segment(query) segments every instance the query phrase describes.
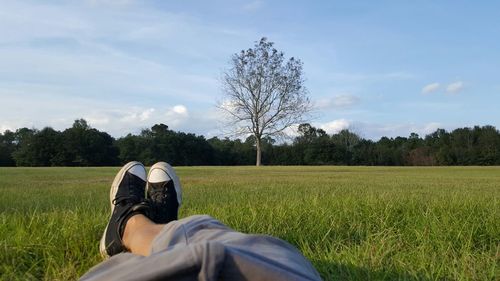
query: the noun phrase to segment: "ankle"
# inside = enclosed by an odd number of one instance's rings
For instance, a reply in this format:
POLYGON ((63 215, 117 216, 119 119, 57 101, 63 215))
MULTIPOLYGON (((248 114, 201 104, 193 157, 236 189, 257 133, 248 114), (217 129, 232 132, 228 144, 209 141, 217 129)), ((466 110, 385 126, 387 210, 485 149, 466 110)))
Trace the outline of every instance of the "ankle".
POLYGON ((140 219, 139 216, 143 216, 140 214, 135 214, 133 215, 127 219, 126 224, 125 222, 124 233, 127 231, 128 228, 129 231, 135 229, 138 224, 140 219))
POLYGON ((129 251, 130 249, 131 242, 134 235, 134 234, 139 228, 140 223, 142 214, 135 214, 128 218, 123 229, 122 237, 121 237, 124 245, 129 251))

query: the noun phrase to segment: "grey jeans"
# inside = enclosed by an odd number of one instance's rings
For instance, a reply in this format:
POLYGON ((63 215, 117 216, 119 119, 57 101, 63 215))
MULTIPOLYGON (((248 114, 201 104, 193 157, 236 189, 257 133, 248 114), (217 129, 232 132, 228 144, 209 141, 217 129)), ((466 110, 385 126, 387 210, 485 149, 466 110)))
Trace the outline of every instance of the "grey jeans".
POLYGON ((116 255, 92 268, 79 280, 200 280, 204 281, 215 280, 321 280, 320 276, 311 264, 295 247, 284 241, 273 237, 262 235, 250 235, 234 231, 213 218, 205 215, 197 215, 168 223, 158 235, 153 242, 151 255, 147 257, 140 256, 129 253, 123 253, 116 255))

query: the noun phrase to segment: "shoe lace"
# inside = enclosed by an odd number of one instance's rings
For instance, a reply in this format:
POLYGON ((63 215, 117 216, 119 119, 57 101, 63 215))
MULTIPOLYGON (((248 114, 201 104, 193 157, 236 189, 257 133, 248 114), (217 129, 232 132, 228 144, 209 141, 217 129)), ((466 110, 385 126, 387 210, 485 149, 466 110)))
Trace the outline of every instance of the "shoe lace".
POLYGON ((151 193, 150 195, 152 200, 157 203, 165 203, 168 197, 167 188, 167 181, 160 186, 153 188, 151 193))
POLYGON ((141 198, 145 197, 144 196, 144 189, 139 188, 140 184, 134 177, 129 177, 128 180, 128 194, 119 195, 114 198, 112 202, 115 206, 121 204, 122 202, 129 203, 135 203, 141 201, 141 198))
POLYGON ((131 195, 129 196, 117 196, 114 200, 113 198, 112 204, 116 205, 115 206, 120 204, 123 202, 127 203, 130 202, 137 202, 139 201, 139 197, 135 195, 131 195))

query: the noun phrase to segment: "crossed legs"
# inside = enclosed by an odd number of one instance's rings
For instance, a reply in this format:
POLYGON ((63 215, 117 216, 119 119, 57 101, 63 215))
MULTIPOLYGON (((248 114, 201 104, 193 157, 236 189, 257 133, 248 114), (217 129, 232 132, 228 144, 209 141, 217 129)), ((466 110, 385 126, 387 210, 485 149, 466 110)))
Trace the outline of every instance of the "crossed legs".
POLYGON ((159 162, 152 166, 147 177, 145 166, 141 163, 133 161, 123 166, 115 177, 110 190, 111 216, 101 239, 100 246, 101 255, 106 258, 126 251, 130 251, 135 254, 146 256, 150 254, 152 242, 167 223, 177 219, 178 209, 181 203, 182 193, 180 182, 172 167, 164 162, 159 162))

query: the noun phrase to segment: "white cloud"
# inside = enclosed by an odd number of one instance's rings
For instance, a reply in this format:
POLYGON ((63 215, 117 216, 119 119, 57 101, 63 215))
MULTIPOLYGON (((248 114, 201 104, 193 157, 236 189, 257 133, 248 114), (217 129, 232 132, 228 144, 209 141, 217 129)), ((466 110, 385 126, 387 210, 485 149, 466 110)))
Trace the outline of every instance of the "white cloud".
POLYGON ((183 105, 175 105, 167 110, 164 116, 165 120, 162 122, 165 123, 170 127, 175 129, 186 122, 189 118, 189 113, 187 108, 183 105))
POLYGON ((358 122, 354 122, 353 125, 362 135, 362 137, 377 140, 384 136, 389 137, 395 137, 399 136, 406 137, 413 133, 417 133, 420 137, 424 137, 424 136, 433 132, 439 128, 443 128, 443 124, 436 122, 430 122, 421 124, 409 123, 402 123, 382 124, 376 123, 358 122))
POLYGON ((144 111, 140 114, 139 118, 141 121, 145 121, 149 119, 150 119, 151 115, 155 112, 155 109, 154 108, 150 108, 144 111))
POLYGON ((432 122, 424 125, 420 132, 424 135, 430 134, 430 133, 434 132, 442 126, 443 125, 437 122, 432 122))
MULTIPOLYGON (((142 122, 146 121, 150 119, 155 110, 154 108, 150 108, 146 109, 132 107, 126 111, 130 112, 126 114, 119 119, 120 121, 127 122, 135 123, 142 122)), ((90 120, 91 120, 92 117, 85 117, 90 120)), ((119 115, 121 115, 120 112, 119 115)))
POLYGON ((6 131, 7 130, 13 131, 17 128, 15 128, 8 124, 0 124, 0 133, 2 133, 6 131))
POLYGON ((177 113, 175 114, 187 116, 188 114, 187 108, 183 105, 177 105, 172 108, 172 112, 177 113))
POLYGON ((457 81, 450 84, 446 87, 446 92, 452 94, 458 93, 459 92, 463 89, 464 85, 465 84, 461 81, 457 81))
POLYGON ((422 93, 425 94, 431 93, 437 91, 440 87, 440 83, 435 82, 427 85, 422 88, 422 93))
MULTIPOLYGON (((453 94, 460 92, 464 87, 464 83, 461 81, 457 81, 447 85, 445 89, 446 93, 453 94)), ((441 84, 437 82, 426 85, 422 89, 422 93, 425 94, 431 93, 436 91, 440 89, 441 85, 441 84)))
POLYGON ((98 114, 101 116, 92 115, 86 116, 83 118, 92 126, 104 126, 108 125, 110 121, 109 117, 102 114, 98 114))
POLYGON ((351 107, 359 103, 360 102, 360 98, 354 95, 348 94, 341 94, 335 96, 331 98, 319 99, 315 104, 315 106, 319 109, 328 109, 330 108, 343 109, 351 107))
POLYGON ((351 126, 351 122, 349 120, 343 119, 338 119, 330 122, 320 124, 316 124, 316 126, 322 129, 328 133, 329 134, 334 134, 339 132, 342 130, 347 129, 351 126))

